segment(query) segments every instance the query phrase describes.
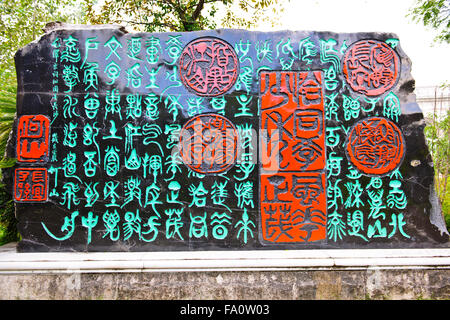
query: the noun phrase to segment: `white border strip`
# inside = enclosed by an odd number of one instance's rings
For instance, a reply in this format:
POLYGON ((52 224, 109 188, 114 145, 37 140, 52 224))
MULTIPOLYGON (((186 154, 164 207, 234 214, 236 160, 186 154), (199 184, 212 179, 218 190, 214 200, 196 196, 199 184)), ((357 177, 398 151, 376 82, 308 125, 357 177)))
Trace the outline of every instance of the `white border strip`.
POLYGON ((144 252, 101 252, 81 253, 77 252, 27 253, 17 253, 14 246, 0 247, 0 273, 60 273, 87 272, 91 273, 142 272, 210 271, 234 271, 331 270, 341 269, 350 270, 385 269, 450 269, 450 248, 438 249, 345 249, 323 250, 270 250, 248 251, 220 251, 144 252))

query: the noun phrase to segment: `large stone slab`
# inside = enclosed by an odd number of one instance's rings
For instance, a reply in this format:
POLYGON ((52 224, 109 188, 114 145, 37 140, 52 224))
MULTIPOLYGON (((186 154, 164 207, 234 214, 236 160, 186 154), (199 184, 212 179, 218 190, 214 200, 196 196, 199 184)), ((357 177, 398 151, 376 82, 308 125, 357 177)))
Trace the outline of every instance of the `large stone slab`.
POLYGON ((129 251, 375 248, 448 247, 448 235, 434 190, 432 161, 423 134, 425 122, 415 99, 410 60, 403 51, 397 35, 385 33, 361 33, 341 34, 329 32, 289 31, 264 33, 239 30, 216 30, 186 33, 130 33, 113 26, 63 26, 52 30, 16 53, 18 81, 17 117, 8 146, 8 156, 18 158, 16 166, 5 171, 5 179, 13 195, 22 240, 17 248, 21 251, 129 251))

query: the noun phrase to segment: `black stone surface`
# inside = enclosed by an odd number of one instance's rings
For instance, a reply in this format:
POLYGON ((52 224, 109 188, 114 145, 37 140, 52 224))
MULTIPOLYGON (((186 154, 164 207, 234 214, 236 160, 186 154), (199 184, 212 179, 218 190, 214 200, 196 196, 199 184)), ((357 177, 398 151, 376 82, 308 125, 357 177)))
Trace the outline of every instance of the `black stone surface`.
MULTIPOLYGON (((18 246, 18 251, 125 251, 311 249, 356 248, 420 248, 449 247, 448 236, 433 187, 433 166, 423 133, 425 122, 414 95, 414 81, 411 75, 411 62, 402 49, 395 34, 381 33, 357 33, 345 34, 307 31, 253 32, 242 30, 216 30, 185 33, 127 33, 122 29, 108 26, 102 28, 71 26, 49 31, 39 39, 18 51, 15 58, 18 78, 17 117, 44 114, 51 120, 49 158, 45 163, 18 162, 14 168, 4 170, 4 180, 14 194, 14 169, 34 167, 57 168, 57 182, 54 173, 48 173, 48 201, 30 203, 16 200, 16 214, 22 239, 18 246), (400 101, 401 113, 395 123, 400 129, 405 140, 405 153, 396 176, 391 174, 381 176, 382 186, 379 190, 370 187, 372 176, 360 172, 361 205, 345 207, 350 196, 348 187, 356 180, 348 177, 351 173, 345 150, 346 132, 342 129, 337 130, 340 142, 334 147, 326 146, 326 154, 342 158, 339 175, 327 178, 328 201, 333 200, 330 188, 338 179, 342 196, 336 207, 327 209, 327 236, 319 241, 272 243, 262 240, 260 213, 260 167, 258 162, 245 180, 241 180, 242 173, 236 163, 220 175, 211 172, 197 177, 183 162, 179 162, 173 175, 168 164, 171 148, 166 148, 169 136, 165 126, 178 125, 180 129, 190 119, 201 114, 219 114, 213 104, 224 98, 225 106, 221 114, 237 127, 251 126, 259 133, 260 119, 259 72, 263 70, 283 71, 283 64, 286 71, 321 71, 333 89, 322 86, 325 112, 332 112, 331 96, 335 95, 336 113, 326 118, 326 128, 343 126, 347 129, 360 120, 373 116, 383 117, 383 102, 391 91, 400 101), (181 51, 192 41, 203 37, 222 40, 234 48, 238 60, 237 81, 229 90, 214 97, 198 95, 180 81, 180 67, 173 54, 181 51), (388 91, 376 96, 369 96, 353 91, 346 81, 342 70, 344 53, 354 42, 367 39, 390 43, 400 62, 398 79, 388 91), (59 48, 51 47, 56 39, 66 40, 71 36, 76 38, 81 60, 76 62, 55 62, 54 51, 59 51, 59 60, 67 42, 59 48), (97 84, 86 91, 85 70, 81 66, 86 55, 86 43, 89 39, 98 42, 98 48, 88 50, 86 63, 97 62, 97 84), (119 150, 120 168, 114 178, 107 175, 104 164, 107 149, 113 145, 119 150), (389 207, 388 200, 393 180, 398 180, 407 202, 405 208, 389 207), (127 113, 127 95, 138 94, 142 97, 141 115, 135 118, 127 113), (85 176, 86 151, 101 153, 94 177, 85 176), (63 77, 65 66, 77 66, 79 80, 69 93, 63 77), (147 171, 144 178, 142 162, 145 155, 161 155, 161 169, 147 171), (381 212, 385 218, 370 217, 373 201, 368 191, 382 191, 381 212), (111 207, 109 198, 105 197, 104 186, 109 181, 118 182, 117 202, 121 207, 111 207), (191 186, 198 187, 201 182, 208 193, 204 198, 205 206, 196 206, 189 191, 191 186), (141 135, 133 137, 133 147, 126 151, 124 128, 128 125, 141 126, 141 135), (151 204, 144 206, 148 187, 155 181, 159 192, 156 214, 151 204), (156 98, 159 118, 153 119, 146 114, 145 99, 151 92, 156 98), (76 125, 76 146, 63 145, 64 129, 70 122, 76 125), (141 84, 139 88, 133 88, 126 72, 136 63, 140 63, 141 84), (108 95, 114 89, 120 96, 121 114, 108 112, 108 95), (83 145, 85 125, 95 123, 98 130, 95 144, 83 145), (346 120, 345 99, 357 100, 360 104, 359 115, 346 120), (97 114, 91 120, 85 112, 84 103, 88 96, 99 100, 97 114), (159 38, 158 57, 149 64, 147 49, 150 37, 159 38), (124 161, 134 148, 142 164, 137 171, 126 168, 124 161), (133 38, 141 40, 141 48, 136 60, 127 56, 127 46, 133 38), (140 193, 128 203, 126 183, 138 178, 140 193), (75 155, 76 178, 64 172, 64 159, 70 154, 75 155), (122 70, 113 85, 105 70, 113 59, 122 70), (229 216, 222 224, 228 232, 222 240, 213 217, 215 212, 229 216), (70 183, 80 186, 75 193, 80 203, 72 203, 69 210, 64 193, 71 187, 70 183), (86 207, 86 188, 97 184, 98 198, 91 207, 86 207), (243 206, 236 193, 244 184, 252 186, 251 196, 243 206), (351 221, 353 213, 359 210, 364 220, 358 231, 363 237, 354 234, 351 221), (227 196, 221 203, 213 193, 215 183, 226 183, 227 196), (114 55, 105 44, 113 35, 123 45, 117 51, 121 59, 114 55), (115 211, 119 220, 109 233, 105 213, 115 211), (120 140, 104 140, 110 133, 110 120, 114 120, 120 140), (240 116, 240 98, 251 99, 247 109, 250 116, 240 116), (57 117, 52 109, 54 84, 58 84, 57 117), (179 203, 168 203, 167 198, 173 188, 179 193, 179 203), (335 64, 340 67, 334 78, 327 78, 326 71, 335 64), (372 111, 368 102, 367 98, 379 98, 372 111), (78 102, 68 108, 67 95, 78 102), (172 209, 183 209, 178 221, 172 209), (192 106, 196 101, 201 103, 203 110, 196 110, 192 106), (377 222, 386 235, 374 232, 377 222), (151 82, 151 70, 157 70, 155 82, 151 82), (179 103, 173 109, 167 108, 174 99, 179 103), (70 222, 73 215, 75 224, 63 228, 65 222, 70 222), (401 213, 405 224, 401 226, 398 217, 401 213), (90 232, 87 224, 96 221, 90 232), (244 84, 248 70, 248 88, 244 84), (56 132, 58 141, 51 141, 56 132), (200 220, 206 214, 205 223, 200 220), (334 228, 335 221, 340 227, 334 228)), ((17 120, 10 135, 7 153, 9 157, 16 157, 17 120)), ((253 141, 257 156, 260 145, 257 137, 253 141)))

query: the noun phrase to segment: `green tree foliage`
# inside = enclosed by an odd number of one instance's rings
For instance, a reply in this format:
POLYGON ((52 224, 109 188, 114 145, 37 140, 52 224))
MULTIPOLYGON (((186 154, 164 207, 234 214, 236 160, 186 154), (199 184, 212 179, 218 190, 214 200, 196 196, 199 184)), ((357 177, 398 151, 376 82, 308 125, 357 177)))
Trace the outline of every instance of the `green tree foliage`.
MULTIPOLYGON (((0 169, 13 166, 16 159, 8 159, 4 157, 6 144, 14 121, 16 109, 16 95, 17 89, 14 56, 17 50, 41 36, 43 32, 43 27, 50 21, 59 21, 71 23, 82 23, 86 4, 78 4, 73 0, 9 0, 1 2, 0 11, 0 169)), ((18 240, 19 236, 17 230, 12 197, 7 191, 4 185, 0 185, 0 245, 9 242, 18 240)))
MULTIPOLYGON (((8 159, 4 157, 5 148, 14 119, 16 108, 16 86, 15 82, 11 82, 2 81, 2 86, 0 86, 0 150, 1 154, 0 159, 0 169, 13 166, 15 162, 15 159, 8 159)), ((6 191, 6 187, 0 183, 0 245, 13 241, 17 241, 19 236, 17 231, 16 220, 14 214, 14 207, 11 195, 6 191)), ((0 171, 0 179, 1 177, 1 169, 0 171)))
MULTIPOLYGON (((435 179, 436 191, 441 202, 442 206, 442 210, 447 226, 450 232, 450 147, 450 111, 448 108, 446 111, 442 110, 442 106, 438 109, 438 105, 435 105, 434 112, 427 115, 427 125, 424 131, 432 158, 435 172, 435 179)), ((442 90, 449 87, 450 85, 442 85, 440 89, 442 90)))
POLYGON ((104 4, 98 8, 91 0, 88 4, 87 17, 91 23, 100 24, 109 23, 127 25, 139 31, 153 32, 174 31, 190 31, 212 29, 219 27, 239 28, 250 28, 258 23, 263 18, 275 23, 277 15, 283 10, 282 2, 274 0, 148 0, 144 1, 120 0, 106 0, 104 4))
MULTIPOLYGON (((425 129, 425 133, 433 160, 434 164, 436 184, 436 189, 439 198, 442 204, 442 210, 449 230, 450 232, 450 189, 449 185, 450 147, 450 112, 448 109, 445 115, 439 117, 438 112, 435 107, 434 113, 428 116, 427 125, 425 129)), ((437 43, 450 43, 450 0, 416 0, 414 6, 409 10, 408 14, 413 21, 423 23, 424 26, 435 30, 438 33, 434 40, 437 43)), ((443 84, 441 90, 450 85, 448 84, 443 84)))
POLYGON ((50 21, 59 21, 73 23, 84 23, 84 12, 86 8, 86 3, 77 4, 75 0, 10 0, 1 2, 0 11, 0 80, 3 84, 4 81, 15 81, 15 71, 13 58, 16 51, 30 42, 36 39, 43 34, 42 28, 50 21))
POLYGON ((438 32, 438 34, 435 38, 435 42, 450 43, 450 0, 417 0, 414 5, 409 11, 408 15, 412 17, 413 21, 422 22, 426 27, 430 27, 438 32))

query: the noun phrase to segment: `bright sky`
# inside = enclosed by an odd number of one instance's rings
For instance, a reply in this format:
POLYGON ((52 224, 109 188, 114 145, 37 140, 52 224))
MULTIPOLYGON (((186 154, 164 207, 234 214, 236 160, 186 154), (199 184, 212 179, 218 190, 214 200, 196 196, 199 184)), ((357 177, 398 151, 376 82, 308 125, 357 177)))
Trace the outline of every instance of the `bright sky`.
POLYGON ((307 30, 341 32, 392 32, 398 35, 402 48, 412 61, 412 74, 416 81, 416 87, 438 85, 445 81, 450 81, 450 45, 436 44, 432 47, 432 41, 436 33, 432 30, 428 30, 421 24, 412 22, 410 18, 406 16, 408 9, 413 6, 414 0, 292 0, 287 5, 283 15, 277 18, 282 22, 280 26, 274 27, 261 25, 258 29, 262 31, 277 30, 307 30))

